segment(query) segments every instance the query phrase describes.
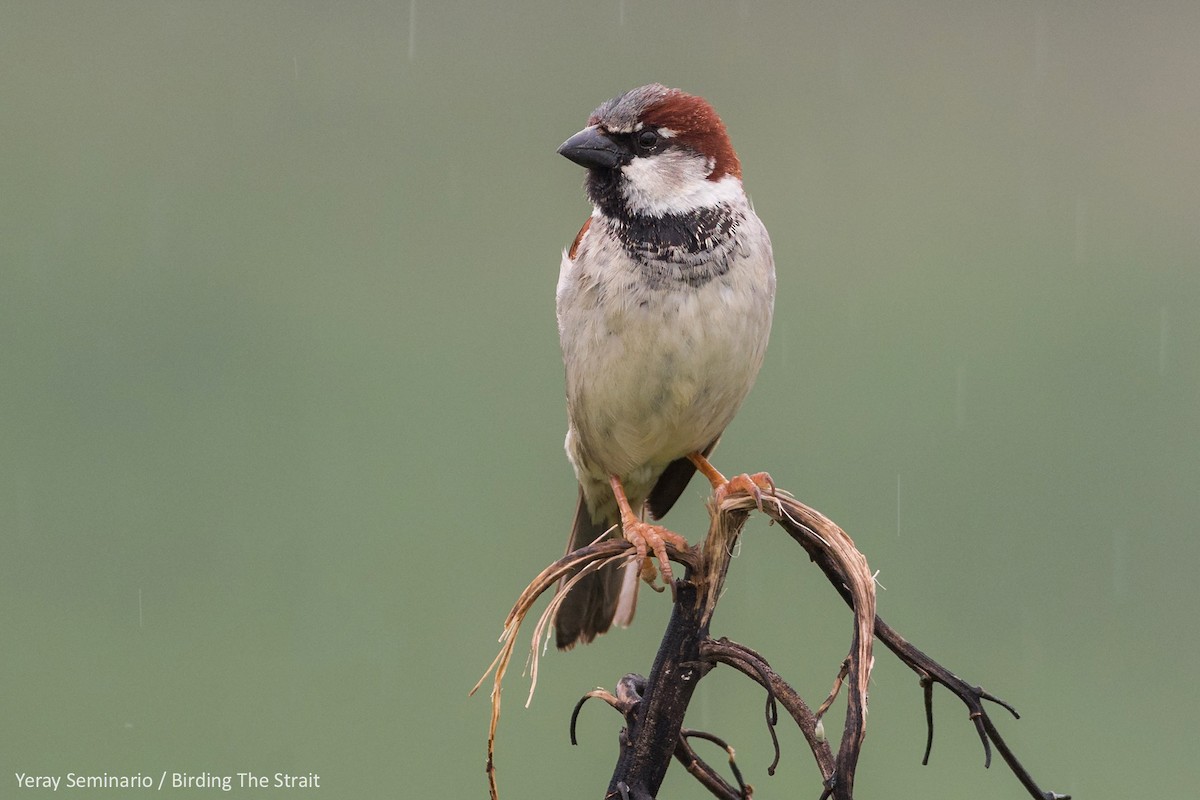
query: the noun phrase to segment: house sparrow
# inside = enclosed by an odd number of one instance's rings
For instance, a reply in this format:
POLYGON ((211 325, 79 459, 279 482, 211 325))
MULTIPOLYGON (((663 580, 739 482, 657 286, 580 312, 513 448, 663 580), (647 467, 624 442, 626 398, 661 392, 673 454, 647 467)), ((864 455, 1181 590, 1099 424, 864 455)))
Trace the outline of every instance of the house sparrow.
POLYGON ((719 117, 704 99, 656 83, 631 90, 598 106, 584 129, 562 144, 557 152, 587 169, 585 189, 594 209, 562 259, 557 290, 557 319, 565 367, 568 428, 565 446, 579 483, 579 498, 568 552, 591 543, 616 526, 635 547, 638 559, 584 576, 563 600, 555 619, 557 647, 564 650, 632 619, 640 571, 655 577, 651 554, 659 561, 665 582, 672 583, 666 545, 687 548, 684 537, 641 519, 644 506, 656 520, 670 509, 698 468, 710 479, 719 499, 730 491, 771 488, 766 474, 726 481, 706 460, 752 386, 767 349, 776 280, 769 236, 743 191, 740 163, 719 117))

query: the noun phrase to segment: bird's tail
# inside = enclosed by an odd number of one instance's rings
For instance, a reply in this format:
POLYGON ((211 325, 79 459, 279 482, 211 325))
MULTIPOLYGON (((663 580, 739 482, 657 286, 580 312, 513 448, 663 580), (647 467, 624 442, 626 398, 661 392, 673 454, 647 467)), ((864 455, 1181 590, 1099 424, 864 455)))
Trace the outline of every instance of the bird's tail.
MULTIPOLYGON (((588 643, 615 624, 624 627, 629 625, 634 615, 640 566, 634 561, 624 564, 611 564, 582 578, 562 601, 555 618, 556 644, 559 649, 569 649, 578 643, 588 643)), ((567 552, 586 546, 602 536, 615 523, 605 520, 593 521, 581 489, 567 552)))

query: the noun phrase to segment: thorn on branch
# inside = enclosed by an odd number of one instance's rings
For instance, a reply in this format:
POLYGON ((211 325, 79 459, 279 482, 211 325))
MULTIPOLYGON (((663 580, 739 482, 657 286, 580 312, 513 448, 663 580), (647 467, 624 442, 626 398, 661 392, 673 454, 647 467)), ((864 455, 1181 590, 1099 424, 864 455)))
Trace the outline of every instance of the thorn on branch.
POLYGON ((775 730, 778 720, 778 706, 783 705, 807 740, 823 776, 833 774, 834 760, 826 739, 818 732, 819 724, 811 710, 795 690, 776 674, 761 655, 749 648, 722 637, 715 641, 710 639, 703 644, 702 655, 714 662, 730 666, 759 683, 768 692, 767 720, 775 755, 767 774, 773 775, 780 759, 780 747, 775 730))
POLYGON ((583 705, 589 699, 594 697, 603 700, 613 708, 619 711, 621 710, 618 698, 614 695, 602 689, 597 689, 584 694, 576 704, 571 715, 569 727, 569 735, 571 746, 578 746, 576 734, 576 727, 578 718, 583 705))
POLYGON ((718 789, 726 796, 732 795, 745 800, 751 798, 754 788, 746 783, 736 761, 734 748, 722 739, 711 733, 683 728, 680 733, 680 744, 675 755, 694 776, 716 794, 718 789), (688 740, 692 738, 699 738, 712 742, 726 751, 730 768, 737 783, 736 789, 725 781, 716 771, 695 753, 688 740))
POLYGON ((875 636, 906 665, 920 676, 920 684, 924 690, 927 722, 929 731, 925 757, 922 763, 927 765, 932 743, 933 718, 932 709, 932 689, 934 682, 943 685, 967 707, 970 718, 980 736, 985 752, 985 768, 990 765, 992 745, 1031 797, 1041 800, 1062 800, 1063 796, 1041 789, 1002 738, 983 705, 983 700, 991 701, 1004 708, 1019 719, 1019 715, 1013 706, 976 686, 972 686, 908 642, 880 618, 875 619, 875 636))
POLYGON ((773 694, 768 690, 765 712, 767 728, 770 735, 774 752, 774 757, 767 770, 769 776, 774 776, 776 770, 781 759, 781 750, 777 733, 776 728, 778 721, 778 711, 773 694))
MULTIPOLYGON (((727 494, 720 503, 710 504, 712 523, 703 544, 681 551, 670 549, 670 558, 688 568, 686 579, 672 585, 674 610, 649 679, 632 673, 619 680, 614 694, 600 688, 585 694, 572 709, 570 740, 576 745, 576 726, 583 705, 589 697, 598 697, 620 712, 627 722, 621 731, 621 755, 606 797, 624 800, 651 800, 658 791, 672 755, 720 800, 748 800, 752 793, 735 762, 733 749, 715 735, 681 727, 695 685, 717 662, 731 666, 761 684, 767 692, 765 715, 775 757, 767 771, 773 775, 781 757, 777 729, 781 704, 800 727, 821 770, 824 790, 820 799, 852 800, 856 764, 865 731, 867 692, 873 660, 871 645, 876 638, 920 677, 928 733, 922 764, 929 763, 933 739, 932 686, 940 683, 963 702, 984 748, 986 768, 994 747, 1031 796, 1039 800, 1068 800, 1070 796, 1041 790, 1007 746, 985 708, 984 701, 995 703, 1021 719, 1014 707, 977 686, 971 686, 898 635, 875 612, 875 582, 864 557, 847 534, 828 518, 779 489, 767 493, 751 479, 752 488, 727 494), (855 620, 850 655, 842 663, 829 696, 814 715, 799 695, 753 650, 725 639, 713 641, 707 630, 721 592, 732 553, 751 510, 763 512, 799 543, 854 612, 855 620), (836 760, 824 736, 821 719, 845 685, 847 692, 846 722, 836 760), (737 786, 732 785, 693 752, 689 739, 702 738, 726 749, 737 786)), ((577 549, 543 571, 523 592, 505 622, 501 652, 475 689, 494 671, 487 765, 490 793, 496 798, 494 750, 501 682, 512 655, 518 629, 539 596, 563 580, 567 585, 605 565, 628 560, 630 547, 624 540, 605 540, 577 549)), ((537 678, 539 642, 563 592, 558 593, 538 620, 531 642, 531 694, 537 678)))
POLYGON ((985 769, 990 768, 991 758, 991 747, 982 719, 985 713, 981 711, 973 711, 968 715, 970 720, 973 722, 981 741, 985 756, 985 761, 984 765, 985 769))
POLYGON ((934 729, 934 720, 932 703, 933 699, 933 680, 926 674, 921 677, 919 682, 923 690, 923 694, 927 726, 927 741, 922 763, 923 766, 928 766, 933 741, 934 729))
POLYGON ((1020 719, 1020 715, 1012 705, 982 689, 981 687, 975 687, 975 691, 980 698, 986 700, 996 703, 1010 712, 1015 719, 1020 719))

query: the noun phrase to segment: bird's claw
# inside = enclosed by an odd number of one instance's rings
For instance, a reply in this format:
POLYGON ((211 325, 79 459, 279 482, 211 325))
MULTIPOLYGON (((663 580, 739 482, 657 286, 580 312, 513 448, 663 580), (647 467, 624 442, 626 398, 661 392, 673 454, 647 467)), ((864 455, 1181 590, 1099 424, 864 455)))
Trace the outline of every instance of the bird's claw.
POLYGON ((666 550, 668 544, 678 551, 686 551, 689 546, 685 538, 680 535, 661 526, 638 520, 626 522, 622 528, 623 535, 634 547, 638 558, 642 564, 641 577, 656 591, 662 591, 663 587, 657 586, 654 581, 657 576, 654 560, 657 560, 664 584, 673 587, 673 574, 666 550))
POLYGON ((758 510, 763 511, 763 496, 776 496, 776 486, 769 473, 761 472, 752 475, 746 474, 737 475, 714 488, 714 501, 718 510, 727 499, 741 495, 752 497, 758 510))

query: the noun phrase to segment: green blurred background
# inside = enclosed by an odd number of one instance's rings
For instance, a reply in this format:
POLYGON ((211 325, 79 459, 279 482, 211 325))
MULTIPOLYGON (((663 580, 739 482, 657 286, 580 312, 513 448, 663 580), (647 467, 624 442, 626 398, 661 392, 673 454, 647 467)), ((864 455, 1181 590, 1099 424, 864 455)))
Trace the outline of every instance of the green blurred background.
MULTIPOLYGON (((880 574, 880 614, 955 672, 1016 704, 1024 719, 997 718, 1010 743, 1045 787, 1084 798, 1193 795, 1200 774, 1195 743, 1200 464, 1200 7, 1193 3, 464 3, 172 2, 0 4, 0 773, 0 796, 16 796, 14 773, 319 772, 326 798, 483 797, 488 697, 466 695, 493 656, 505 611, 528 579, 562 552, 576 492, 561 446, 565 423, 552 301, 560 255, 587 213, 579 169, 553 152, 601 100, 652 79, 707 96, 723 116, 744 162, 746 185, 774 240, 779 279, 775 333, 760 381, 716 456, 723 471, 760 470, 845 526, 880 574)), ((498 754, 502 798, 601 797, 615 760, 619 718, 600 704, 584 707, 578 749, 566 742, 568 712, 581 693, 648 667, 668 611, 664 597, 645 593, 635 627, 542 663, 538 693, 527 711, 520 650, 507 683, 498 754)), ((736 562, 713 630, 757 648, 814 703, 826 694, 847 645, 851 619, 805 556, 774 528, 754 522, 736 562)), ((858 786, 861 797, 1025 797, 1002 763, 988 770, 961 705, 940 691, 933 763, 923 769, 924 719, 916 678, 880 649, 858 786)), ((783 763, 773 779, 760 690, 718 672, 702 683, 689 723, 729 738, 759 797, 817 797, 817 773, 798 733, 782 725, 783 763)), ((703 485, 693 486, 668 522, 694 540, 704 528, 703 485)), ((676 768, 664 795, 708 796, 676 768)))

